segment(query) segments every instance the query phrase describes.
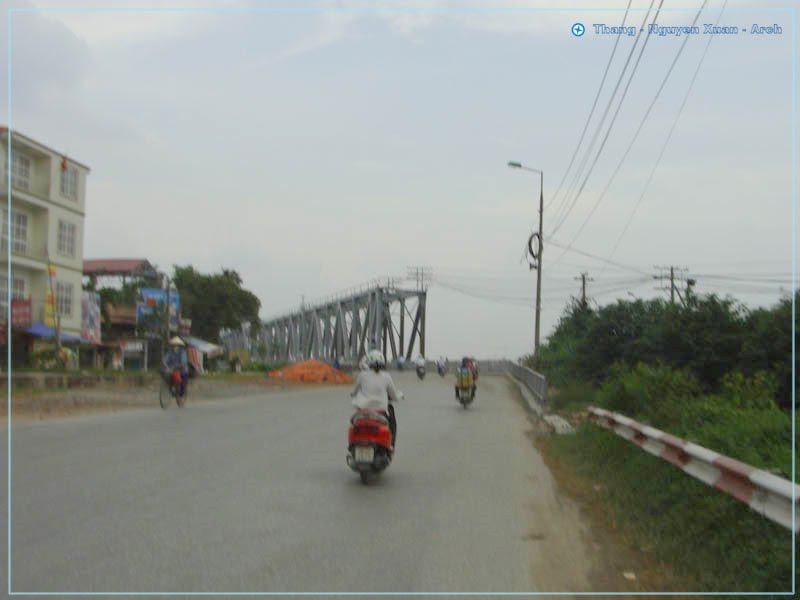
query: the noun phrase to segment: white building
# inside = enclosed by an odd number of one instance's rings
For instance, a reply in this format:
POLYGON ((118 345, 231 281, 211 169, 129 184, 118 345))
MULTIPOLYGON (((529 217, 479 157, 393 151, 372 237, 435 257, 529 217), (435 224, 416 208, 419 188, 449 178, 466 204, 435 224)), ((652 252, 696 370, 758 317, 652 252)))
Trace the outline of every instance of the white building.
POLYGON ((81 307, 86 178, 89 172, 88 167, 44 145, 5 127, 0 127, 0 152, 3 161, 2 188, 0 195, 2 218, 0 281, 0 321, 6 321, 8 287, 7 258, 10 250, 11 262, 12 298, 31 298, 33 322, 44 322, 46 293, 49 286, 48 259, 54 270, 52 286, 63 333, 79 336, 81 328, 81 307), (11 138, 11 211, 8 210, 9 134, 11 138), (11 223, 11 241, 7 237, 9 219, 11 223))

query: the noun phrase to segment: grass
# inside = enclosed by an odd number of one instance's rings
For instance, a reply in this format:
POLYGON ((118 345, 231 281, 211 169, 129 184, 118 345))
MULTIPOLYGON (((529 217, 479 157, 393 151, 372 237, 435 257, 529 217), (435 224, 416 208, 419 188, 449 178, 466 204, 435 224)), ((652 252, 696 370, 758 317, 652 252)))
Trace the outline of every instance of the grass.
POLYGON ((673 574, 683 585, 683 591, 778 592, 791 590, 791 533, 750 510, 747 506, 689 476, 679 469, 609 432, 590 423, 584 423, 573 436, 556 436, 545 439, 541 446, 548 460, 568 468, 588 486, 599 490, 597 501, 606 517, 632 545, 650 554, 653 560, 670 565, 673 574))

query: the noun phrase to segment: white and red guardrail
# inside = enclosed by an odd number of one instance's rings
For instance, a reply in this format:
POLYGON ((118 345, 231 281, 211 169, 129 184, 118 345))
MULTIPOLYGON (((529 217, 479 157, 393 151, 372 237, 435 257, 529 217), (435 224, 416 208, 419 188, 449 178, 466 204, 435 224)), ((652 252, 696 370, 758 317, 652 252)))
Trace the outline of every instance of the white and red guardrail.
MULTIPOLYGON (((792 519, 792 505, 798 506, 800 498, 800 487, 785 479, 651 427, 637 422, 623 415, 590 406, 589 413, 593 422, 636 444, 648 452, 671 463, 690 475, 746 504, 754 511, 791 530, 793 526, 792 519)), ((798 533, 800 523, 794 522, 794 534, 798 533)), ((796 518, 800 521, 800 509, 796 518)))

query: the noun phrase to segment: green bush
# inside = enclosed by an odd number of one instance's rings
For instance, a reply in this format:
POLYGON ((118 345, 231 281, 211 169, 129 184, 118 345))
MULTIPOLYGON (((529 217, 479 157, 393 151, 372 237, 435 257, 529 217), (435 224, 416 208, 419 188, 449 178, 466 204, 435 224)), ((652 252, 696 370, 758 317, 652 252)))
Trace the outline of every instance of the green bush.
POLYGON ((569 384, 565 386, 557 389, 555 393, 549 392, 547 402, 549 410, 558 411, 573 411, 580 410, 595 402, 596 391, 588 384, 569 384))
POLYGON ((677 405, 688 401, 699 394, 700 389, 698 383, 688 372, 661 365, 649 365, 640 363, 631 369, 620 363, 611 366, 610 376, 601 387, 597 396, 600 405, 610 410, 622 413, 632 418, 644 418, 656 426, 668 422, 668 415, 675 411, 677 405))

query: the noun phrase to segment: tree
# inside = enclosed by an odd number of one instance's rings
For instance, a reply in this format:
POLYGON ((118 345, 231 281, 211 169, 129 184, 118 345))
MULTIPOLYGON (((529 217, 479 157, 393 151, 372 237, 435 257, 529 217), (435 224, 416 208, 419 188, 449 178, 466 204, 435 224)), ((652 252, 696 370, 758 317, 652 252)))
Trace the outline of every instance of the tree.
POLYGON ((259 299, 251 292, 243 288, 241 278, 235 270, 223 269, 221 273, 207 275, 199 272, 190 266, 175 266, 172 280, 180 295, 182 316, 192 319, 192 331, 198 336, 216 343, 220 342, 219 333, 222 328, 239 329, 243 322, 259 323, 258 313, 261 305, 259 299))

